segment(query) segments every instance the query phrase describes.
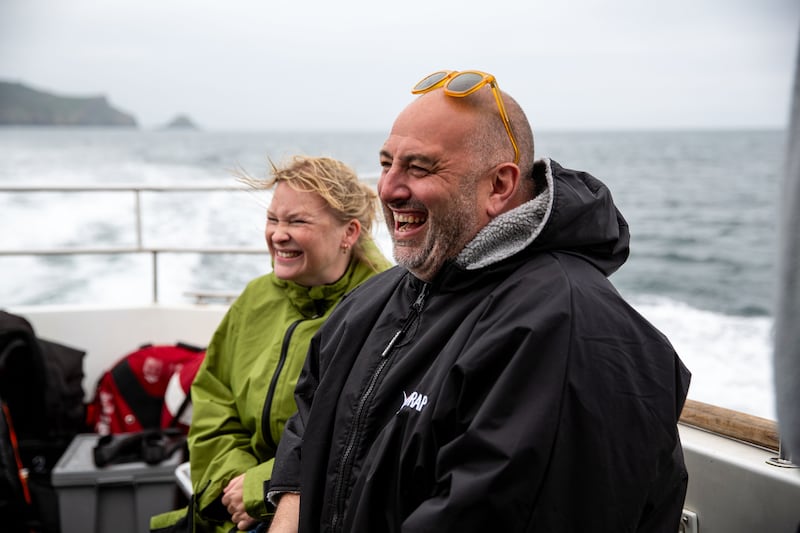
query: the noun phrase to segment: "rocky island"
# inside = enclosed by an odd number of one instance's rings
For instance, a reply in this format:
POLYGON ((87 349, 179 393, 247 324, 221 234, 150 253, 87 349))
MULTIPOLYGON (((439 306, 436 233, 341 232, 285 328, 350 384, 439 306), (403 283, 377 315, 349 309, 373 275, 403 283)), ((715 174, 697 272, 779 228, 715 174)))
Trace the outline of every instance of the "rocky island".
POLYGON ((178 114, 168 123, 162 129, 173 130, 171 129, 188 130, 196 130, 199 128, 197 126, 189 116, 185 114, 178 114))
POLYGON ((0 126, 93 126, 116 127, 138 127, 137 121, 133 116, 112 107, 105 96, 77 97, 69 96, 61 96, 37 90, 20 83, 0 81, 0 126))

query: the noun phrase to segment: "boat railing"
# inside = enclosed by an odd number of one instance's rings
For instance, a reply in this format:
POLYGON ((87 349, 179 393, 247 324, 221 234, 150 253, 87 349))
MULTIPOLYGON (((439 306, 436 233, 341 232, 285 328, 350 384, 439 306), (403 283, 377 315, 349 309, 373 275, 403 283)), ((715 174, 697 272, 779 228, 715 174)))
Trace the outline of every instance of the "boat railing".
POLYGON ((680 416, 680 422, 685 425, 706 431, 768 450, 777 454, 768 461, 770 465, 786 468, 799 468, 795 457, 789 454, 781 441, 778 425, 775 421, 710 404, 698 401, 687 399, 680 416))
MULTIPOLYGON (((135 243, 130 246, 106 246, 0 249, 0 257, 9 256, 30 256, 35 257, 58 256, 93 255, 145 254, 151 256, 152 298, 153 303, 158 303, 159 299, 158 273, 159 257, 165 254, 191 254, 268 255, 266 247, 255 248, 251 247, 167 246, 156 246, 145 244, 143 233, 142 193, 146 193, 239 192, 247 192, 253 190, 248 187, 240 185, 151 185, 129 184, 79 185, 7 185, 0 185, 0 193, 12 194, 17 193, 89 193, 112 192, 127 193, 133 195, 135 243)), ((235 292, 201 291, 188 291, 186 295, 194 298, 198 304, 213 300, 221 300, 229 302, 236 297, 235 292)))
POLYGON ((775 421, 736 411, 703 402, 687 399, 681 413, 680 420, 683 424, 712 432, 775 452, 779 452, 780 446, 778 428, 775 421))

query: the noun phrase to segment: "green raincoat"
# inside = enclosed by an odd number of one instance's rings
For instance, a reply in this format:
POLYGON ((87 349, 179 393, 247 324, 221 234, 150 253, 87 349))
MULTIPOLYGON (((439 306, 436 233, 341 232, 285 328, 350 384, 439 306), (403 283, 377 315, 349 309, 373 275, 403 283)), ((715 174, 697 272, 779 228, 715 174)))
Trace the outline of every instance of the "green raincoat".
MULTIPOLYGON (((377 270, 362 262, 353 262, 343 277, 333 284, 308 288, 277 278, 271 273, 252 280, 233 304, 213 335, 204 360, 191 388, 193 415, 188 439, 194 500, 194 530, 228 532, 234 526, 227 511, 221 504, 222 491, 232 479, 244 472, 244 500, 248 515, 264 521, 270 516, 265 500, 277 446, 287 419, 297 410, 293 394, 311 339, 343 295, 376 273, 391 266, 372 242, 367 242, 368 257, 377 270)), ((166 530, 186 512, 177 511, 152 517, 151 526, 152 531, 166 530)))

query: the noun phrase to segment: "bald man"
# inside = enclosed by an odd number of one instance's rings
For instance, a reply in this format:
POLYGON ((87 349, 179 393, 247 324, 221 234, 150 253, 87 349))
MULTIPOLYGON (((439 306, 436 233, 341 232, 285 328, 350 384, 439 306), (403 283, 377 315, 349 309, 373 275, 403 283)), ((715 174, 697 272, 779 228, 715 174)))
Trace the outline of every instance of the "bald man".
POLYGON ((688 389, 689 375, 668 340, 625 302, 606 278, 628 259, 629 231, 606 186, 587 173, 569 170, 548 159, 535 161, 532 130, 521 108, 487 73, 440 71, 422 80, 412 91, 421 95, 398 116, 379 156, 382 169, 378 187, 398 266, 365 283, 346 297, 313 340, 296 392, 299 411, 289 422, 279 448, 268 495, 279 504, 270 531, 332 532, 625 531, 677 531, 688 481, 676 424, 688 389))

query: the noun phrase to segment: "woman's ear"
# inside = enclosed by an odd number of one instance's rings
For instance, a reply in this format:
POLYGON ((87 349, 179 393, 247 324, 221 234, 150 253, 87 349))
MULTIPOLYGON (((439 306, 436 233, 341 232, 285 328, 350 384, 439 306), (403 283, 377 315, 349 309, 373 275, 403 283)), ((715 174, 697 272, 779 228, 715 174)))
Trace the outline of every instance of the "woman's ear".
POLYGON ((487 205, 487 213, 491 219, 520 205, 519 192, 520 171, 518 165, 511 163, 503 163, 495 168, 490 176, 490 187, 487 205))
POLYGON ((362 229, 360 221, 357 219, 352 219, 346 224, 345 229, 345 233, 343 241, 343 244, 346 244, 350 247, 354 246, 358 240, 362 229))

